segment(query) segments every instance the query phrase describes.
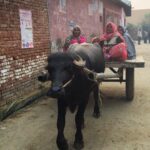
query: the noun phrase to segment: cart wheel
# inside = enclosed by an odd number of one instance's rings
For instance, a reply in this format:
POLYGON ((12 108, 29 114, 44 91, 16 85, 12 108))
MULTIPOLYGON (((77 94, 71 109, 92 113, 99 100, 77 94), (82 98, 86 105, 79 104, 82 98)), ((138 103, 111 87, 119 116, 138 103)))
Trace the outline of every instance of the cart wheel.
POLYGON ((128 101, 132 101, 134 97, 134 68, 126 68, 126 100, 128 101))

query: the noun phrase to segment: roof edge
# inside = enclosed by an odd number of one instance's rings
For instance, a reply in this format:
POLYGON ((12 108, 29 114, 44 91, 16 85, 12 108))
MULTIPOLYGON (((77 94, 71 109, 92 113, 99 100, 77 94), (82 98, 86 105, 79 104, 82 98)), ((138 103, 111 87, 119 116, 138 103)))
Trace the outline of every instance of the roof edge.
POLYGON ((113 2, 123 7, 125 12, 126 16, 131 16, 131 10, 132 6, 131 5, 131 1, 127 0, 110 0, 113 2))

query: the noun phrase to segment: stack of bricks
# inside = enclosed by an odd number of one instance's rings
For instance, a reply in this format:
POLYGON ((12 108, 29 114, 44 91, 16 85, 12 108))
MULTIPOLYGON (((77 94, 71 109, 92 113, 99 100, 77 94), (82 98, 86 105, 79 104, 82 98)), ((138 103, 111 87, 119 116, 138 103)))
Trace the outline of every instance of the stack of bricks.
POLYGON ((48 24, 48 17, 47 0, 33 0, 32 2, 28 0, 21 1, 19 0, 0 0, 0 107, 4 106, 8 103, 12 102, 16 99, 30 91, 35 89, 37 81, 36 80, 38 74, 40 70, 44 67, 49 50, 49 45, 50 37, 49 33, 48 24), (28 10, 32 12, 33 41, 34 48, 21 48, 21 35, 19 11, 19 9, 28 10))

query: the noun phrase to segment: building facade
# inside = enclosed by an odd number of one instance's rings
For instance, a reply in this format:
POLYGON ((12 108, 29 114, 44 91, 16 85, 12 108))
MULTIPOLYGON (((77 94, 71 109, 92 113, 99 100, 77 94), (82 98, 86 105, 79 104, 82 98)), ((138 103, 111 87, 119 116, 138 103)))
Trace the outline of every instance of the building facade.
POLYGON ((88 41, 90 41, 90 37, 94 35, 98 36, 103 33, 105 26, 108 21, 112 21, 118 25, 125 25, 126 23, 126 16, 130 16, 131 14, 131 5, 130 1, 122 0, 81 0, 83 1, 78 0, 74 1, 70 0, 58 0, 54 1, 52 0, 48 0, 49 20, 49 25, 51 37, 52 47, 52 52, 61 50, 61 45, 62 47, 65 38, 70 34, 71 34, 71 29, 72 29, 74 25, 78 25, 81 27, 82 33, 83 34, 87 37, 88 41))
POLYGON ((90 42, 90 38, 94 35, 99 35, 103 33, 105 25, 108 21, 112 21, 118 24, 125 24, 125 16, 130 14, 130 8, 131 6, 119 0, 52 0, 26 0, 22 1, 18 0, 13 1, 7 0, 0 0, 0 108, 8 104, 13 103, 16 99, 21 98, 25 95, 33 91, 37 88, 37 76, 46 63, 45 61, 50 50, 50 46, 52 52, 61 50, 64 40, 70 33, 74 25, 80 25, 83 33, 88 39, 90 42))

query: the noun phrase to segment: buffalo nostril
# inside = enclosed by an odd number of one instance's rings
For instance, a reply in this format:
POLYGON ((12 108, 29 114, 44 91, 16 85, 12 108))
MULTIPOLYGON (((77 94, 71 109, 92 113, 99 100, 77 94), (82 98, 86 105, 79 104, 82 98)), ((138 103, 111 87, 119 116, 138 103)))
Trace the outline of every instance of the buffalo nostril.
POLYGON ((55 92, 57 92, 61 90, 61 88, 57 86, 56 87, 52 87, 52 91, 55 92))

